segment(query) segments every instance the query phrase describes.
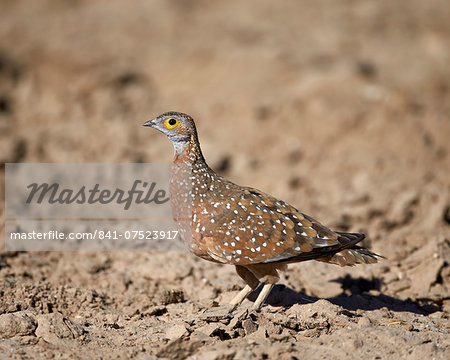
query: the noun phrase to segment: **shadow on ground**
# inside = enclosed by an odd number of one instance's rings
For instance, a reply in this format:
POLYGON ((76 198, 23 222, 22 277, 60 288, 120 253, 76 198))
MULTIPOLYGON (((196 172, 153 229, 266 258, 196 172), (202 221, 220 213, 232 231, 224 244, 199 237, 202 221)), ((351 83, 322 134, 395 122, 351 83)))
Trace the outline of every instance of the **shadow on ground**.
MULTIPOLYGON (((374 295, 368 293, 368 291, 373 290, 379 291, 381 281, 377 277, 370 280, 362 278, 354 278, 348 275, 343 278, 339 278, 334 281, 342 284, 343 293, 337 296, 325 299, 333 304, 340 306, 349 311, 364 310, 375 310, 383 308, 398 312, 408 312, 425 315, 429 313, 411 300, 403 300, 382 294, 374 295)), ((322 298, 307 295, 302 292, 298 292, 281 284, 277 284, 273 289, 267 300, 268 304, 278 307, 289 307, 298 304, 303 304, 314 303, 322 298)), ((260 287, 249 296, 249 300, 254 301, 262 288, 260 287)))

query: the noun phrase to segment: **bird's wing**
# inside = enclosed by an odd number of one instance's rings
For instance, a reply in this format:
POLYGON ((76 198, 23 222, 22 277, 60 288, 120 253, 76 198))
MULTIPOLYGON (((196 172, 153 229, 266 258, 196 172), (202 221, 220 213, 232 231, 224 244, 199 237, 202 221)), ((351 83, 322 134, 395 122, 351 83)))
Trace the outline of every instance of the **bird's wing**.
POLYGON ((312 218, 302 213, 292 206, 256 189, 245 187, 233 188, 226 200, 208 203, 204 215, 201 219, 203 238, 207 239, 210 256, 221 262, 241 265, 290 261, 294 262, 316 258, 333 253, 352 245, 356 239, 350 239, 330 230, 312 218))

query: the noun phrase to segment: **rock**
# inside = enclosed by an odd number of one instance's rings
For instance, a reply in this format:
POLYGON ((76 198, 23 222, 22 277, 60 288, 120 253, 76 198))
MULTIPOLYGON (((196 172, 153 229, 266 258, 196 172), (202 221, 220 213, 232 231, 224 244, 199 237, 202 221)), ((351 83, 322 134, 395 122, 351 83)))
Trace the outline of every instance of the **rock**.
POLYGON ((352 324, 348 316, 342 307, 333 304, 326 300, 322 299, 313 303, 304 305, 296 304, 286 311, 285 316, 274 319, 274 322, 286 328, 297 331, 301 331, 303 336, 316 337, 323 333, 328 333, 329 329, 333 326, 343 327, 352 324))
POLYGON ((441 311, 437 311, 429 315, 429 318, 434 319, 441 319, 445 318, 445 313, 441 311))
POLYGON ((242 326, 245 331, 246 335, 248 335, 258 330, 258 326, 252 319, 248 318, 244 320, 242 322, 242 326))
POLYGON ((38 325, 35 332, 36 336, 40 337, 47 342, 56 345, 66 345, 74 340, 85 340, 86 333, 83 328, 83 327, 66 318, 60 313, 51 313, 49 314, 37 315, 36 318, 38 325))
POLYGON ((197 328, 195 332, 200 332, 208 336, 211 336, 220 329, 219 325, 215 323, 209 323, 211 324, 207 324, 198 328, 197 328))
POLYGON ((249 344, 256 343, 260 343, 264 341, 269 337, 268 332, 266 328, 262 326, 259 326, 258 330, 254 332, 247 337, 246 338, 249 343, 249 344))
POLYGON ((174 340, 182 337, 183 336, 188 334, 188 331, 184 325, 179 324, 171 327, 167 330, 164 337, 170 340, 174 340))
POLYGON ((167 310, 166 306, 152 306, 143 313, 144 315, 155 316, 159 316, 164 314, 168 311, 167 310))
POLYGON ((215 322, 224 321, 224 320, 229 322, 231 320, 232 316, 229 311, 229 309, 225 307, 220 307, 222 308, 214 308, 206 310, 204 313, 199 316, 201 320, 203 320, 207 322, 215 322))
POLYGON ((37 327, 37 323, 34 317, 29 313, 22 311, 18 312, 4 314, 0 316, 0 338, 10 338, 15 336, 19 336, 32 335, 37 327))
POLYGON ((228 326, 230 329, 234 329, 241 326, 242 322, 243 319, 247 318, 248 314, 248 309, 242 309, 244 310, 240 310, 237 314, 236 313, 230 322, 228 326))
POLYGON ((361 317, 358 321, 358 326, 361 327, 368 327, 372 325, 372 320, 371 322, 370 318, 366 317, 361 317))
POLYGON ((185 300, 184 292, 181 290, 169 289, 165 289, 167 290, 164 290, 160 297, 159 303, 163 305, 174 304, 182 302, 186 301, 185 300))

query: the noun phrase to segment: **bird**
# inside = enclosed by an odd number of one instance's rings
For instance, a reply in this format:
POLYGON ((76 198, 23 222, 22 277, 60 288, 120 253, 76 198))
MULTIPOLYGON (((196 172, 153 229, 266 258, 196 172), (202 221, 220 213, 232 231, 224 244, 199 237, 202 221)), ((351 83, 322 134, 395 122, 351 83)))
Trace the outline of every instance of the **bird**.
POLYGON ((342 266, 352 266, 356 264, 373 264, 383 257, 357 244, 365 238, 365 234, 334 231, 326 227, 316 220, 286 202, 252 187, 240 186, 221 176, 208 166, 202 153, 194 120, 189 114, 171 111, 162 114, 153 119, 146 121, 143 126, 151 127, 165 134, 172 143, 174 148, 173 166, 169 189, 173 215, 185 244, 193 254, 203 259, 217 263, 234 265, 237 273, 244 281, 246 285, 229 303, 230 311, 235 310, 248 296, 262 284, 262 287, 253 305, 253 309, 260 309, 274 286, 280 280, 279 271, 285 271, 288 264, 311 260, 315 260, 342 266))

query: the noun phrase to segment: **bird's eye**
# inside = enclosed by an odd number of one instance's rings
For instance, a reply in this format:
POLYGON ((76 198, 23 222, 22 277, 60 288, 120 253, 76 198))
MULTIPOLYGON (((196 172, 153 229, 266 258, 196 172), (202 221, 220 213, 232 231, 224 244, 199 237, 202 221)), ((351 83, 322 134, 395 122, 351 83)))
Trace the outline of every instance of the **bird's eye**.
POLYGON ((169 118, 164 121, 164 126, 168 129, 172 129, 180 125, 179 121, 175 118, 169 118))

